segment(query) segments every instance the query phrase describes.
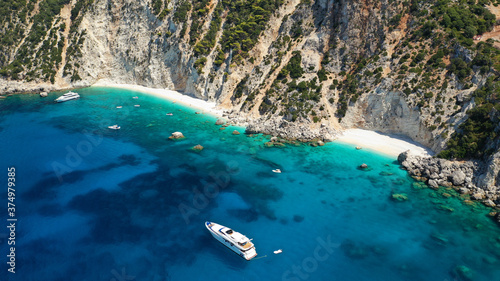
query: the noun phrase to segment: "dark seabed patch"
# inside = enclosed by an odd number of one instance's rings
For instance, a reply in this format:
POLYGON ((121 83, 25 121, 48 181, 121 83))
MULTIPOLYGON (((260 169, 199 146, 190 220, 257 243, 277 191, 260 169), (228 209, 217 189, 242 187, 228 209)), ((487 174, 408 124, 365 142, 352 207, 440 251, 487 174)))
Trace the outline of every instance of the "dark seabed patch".
POLYGON ((257 211, 252 209, 232 209, 227 211, 229 215, 233 216, 233 217, 237 218, 242 221, 246 222, 250 222, 255 221, 259 218, 259 215, 257 211))
POLYGON ((45 204, 39 207, 38 208, 38 213, 43 216, 52 217, 60 216, 64 214, 64 209, 61 205, 57 204, 45 204))

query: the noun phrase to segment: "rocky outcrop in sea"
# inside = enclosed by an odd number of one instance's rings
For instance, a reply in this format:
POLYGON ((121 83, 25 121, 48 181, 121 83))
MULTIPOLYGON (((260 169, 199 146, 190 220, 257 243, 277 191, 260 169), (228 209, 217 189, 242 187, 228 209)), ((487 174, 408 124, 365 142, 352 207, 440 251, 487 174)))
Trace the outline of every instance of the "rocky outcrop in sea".
POLYGON ((318 128, 313 128, 306 122, 290 122, 286 120, 275 118, 268 119, 266 118, 258 118, 250 122, 246 128, 246 133, 250 134, 261 133, 271 135, 290 140, 309 141, 320 140, 327 142, 333 141, 336 134, 336 132, 326 126, 322 125, 318 128))
POLYGON ((492 170, 492 168, 477 161, 453 161, 425 156, 416 155, 408 151, 401 153, 398 157, 398 161, 409 174, 416 179, 427 183, 431 188, 448 187, 453 187, 463 194, 470 194, 471 199, 477 200, 482 202, 486 205, 490 207, 500 206, 500 188, 496 185, 487 184, 484 180, 488 178, 487 172, 492 170))

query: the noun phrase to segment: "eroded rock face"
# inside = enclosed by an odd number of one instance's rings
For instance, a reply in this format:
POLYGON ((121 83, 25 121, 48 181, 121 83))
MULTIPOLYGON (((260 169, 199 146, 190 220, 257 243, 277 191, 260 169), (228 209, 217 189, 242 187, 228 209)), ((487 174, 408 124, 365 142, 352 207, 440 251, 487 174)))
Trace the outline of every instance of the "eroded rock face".
POLYGON ((423 123, 421 119, 421 113, 415 108, 410 108, 403 94, 399 92, 394 92, 387 90, 393 82, 392 79, 387 79, 376 90, 361 96, 354 106, 349 109, 343 119, 341 124, 345 127, 357 127, 389 133, 403 134, 418 142, 436 150, 436 145, 433 140, 431 132, 423 123))
POLYGON ((480 177, 479 182, 479 183, 482 188, 489 189, 494 186, 498 187, 500 184, 500 151, 491 156, 487 162, 487 164, 486 173, 480 177))
POLYGON ((285 120, 273 119, 267 120, 264 118, 253 120, 246 128, 246 133, 250 134, 257 133, 262 133, 276 136, 287 139, 294 139, 304 141, 321 140, 325 142, 333 141, 336 132, 324 127, 315 129, 310 127, 308 123, 299 123, 289 122, 285 120))

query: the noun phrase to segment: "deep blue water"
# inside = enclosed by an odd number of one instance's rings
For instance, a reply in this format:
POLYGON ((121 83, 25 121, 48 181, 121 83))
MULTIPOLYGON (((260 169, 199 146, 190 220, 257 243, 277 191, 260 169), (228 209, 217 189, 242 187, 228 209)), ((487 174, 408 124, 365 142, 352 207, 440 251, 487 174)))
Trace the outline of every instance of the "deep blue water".
POLYGON ((479 205, 466 206, 454 191, 417 189, 414 183, 392 158, 364 150, 356 150, 353 146, 329 143, 323 147, 290 144, 283 148, 268 148, 263 144, 269 139, 264 136, 232 135, 235 129, 243 133, 243 128, 228 127, 224 131, 215 125, 215 118, 158 98, 135 92, 106 88, 79 89, 82 99, 59 104, 52 101, 62 93, 51 93, 46 99, 33 95, 16 95, 0 101, 0 181, 2 186, 0 194, 0 276, 7 276, 7 280, 116 280, 466 280, 469 274, 473 280, 500 280, 500 228, 487 216, 488 210, 479 205), (252 238, 259 255, 255 260, 245 261, 213 239, 204 226, 206 219, 226 225, 252 238), (7 167, 16 168, 16 189, 15 274, 7 272, 8 239, 7 218, 7 167), (187 138, 181 141, 166 140, 173 131, 181 131, 187 138), (408 201, 398 202, 391 199, 391 193, 406 193, 408 201), (367 172, 356 168, 365 162, 371 167, 367 172), (197 143, 205 147, 200 153, 191 150, 197 143), (106 126, 120 124, 121 130, 110 130, 106 126), (282 248, 284 253, 275 256, 272 251, 282 248), (271 173, 274 168, 281 168, 282 174, 271 173))

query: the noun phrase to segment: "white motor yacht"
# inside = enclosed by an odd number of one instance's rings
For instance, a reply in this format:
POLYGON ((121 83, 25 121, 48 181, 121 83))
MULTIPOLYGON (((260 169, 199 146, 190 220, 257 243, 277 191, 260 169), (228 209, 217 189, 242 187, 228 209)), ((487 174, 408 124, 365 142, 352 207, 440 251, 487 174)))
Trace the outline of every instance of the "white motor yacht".
POLYGON ((72 92, 71 91, 69 92, 64 94, 55 100, 55 101, 59 103, 61 102, 70 101, 68 100, 78 99, 80 97, 78 93, 72 92))
POLYGON ((250 260, 256 256, 257 256, 256 250, 254 244, 245 236, 229 228, 216 223, 207 221, 205 224, 207 229, 208 229, 214 238, 233 251, 239 255, 247 260, 250 260))

